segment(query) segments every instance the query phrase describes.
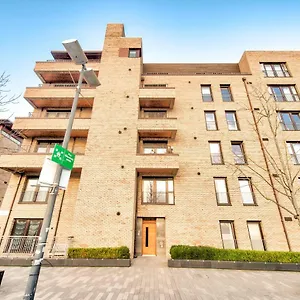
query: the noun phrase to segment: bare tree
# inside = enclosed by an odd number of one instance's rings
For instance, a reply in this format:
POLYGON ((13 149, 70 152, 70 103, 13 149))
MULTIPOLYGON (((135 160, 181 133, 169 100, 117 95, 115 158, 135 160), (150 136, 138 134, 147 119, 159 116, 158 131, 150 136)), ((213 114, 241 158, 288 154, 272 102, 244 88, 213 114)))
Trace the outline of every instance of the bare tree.
MULTIPOLYGON (((291 214, 297 220, 300 227, 300 186, 299 182, 300 168, 293 165, 300 162, 300 153, 290 152, 289 146, 283 138, 281 128, 284 130, 289 130, 281 119, 279 111, 282 110, 284 103, 276 102, 273 96, 268 89, 259 84, 253 84, 243 79, 247 94, 249 105, 246 109, 251 112, 253 119, 252 126, 258 137, 265 163, 263 163, 255 157, 247 156, 248 164, 244 166, 229 164, 232 167, 234 167, 236 172, 245 177, 257 178, 251 182, 253 187, 265 200, 275 203, 280 208, 291 214), (267 185, 273 190, 273 194, 263 188, 267 185), (255 108, 252 107, 255 102, 255 108)), ((284 99, 276 99, 281 101, 284 99)), ((300 124, 295 125, 300 127, 300 124)))
POLYGON ((15 104, 18 102, 16 101, 20 96, 21 95, 16 96, 16 95, 9 96, 10 92, 10 90, 6 88, 10 81, 10 75, 9 75, 4 72, 0 75, 0 112, 7 111, 7 105, 11 103, 15 104))

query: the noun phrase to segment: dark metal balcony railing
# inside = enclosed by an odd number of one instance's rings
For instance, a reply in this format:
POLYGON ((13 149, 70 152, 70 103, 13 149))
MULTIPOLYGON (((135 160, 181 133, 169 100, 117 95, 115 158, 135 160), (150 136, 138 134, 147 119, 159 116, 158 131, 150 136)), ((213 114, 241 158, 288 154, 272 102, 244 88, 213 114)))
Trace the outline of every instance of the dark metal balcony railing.
POLYGON ((40 115, 40 113, 34 113, 30 112, 29 115, 30 118, 69 118, 70 114, 70 112, 62 112, 56 111, 58 112, 48 112, 43 116, 40 115))
POLYGON ((9 236, 6 241, 5 247, 3 252, 6 253, 16 253, 33 254, 35 251, 38 241, 39 236, 9 236))
MULTIPOLYGON (((59 87, 64 88, 76 88, 77 86, 77 84, 71 83, 55 83, 49 84, 45 83, 43 84, 39 84, 38 87, 43 88, 61 88, 59 87)), ((82 84, 81 88, 83 89, 91 87, 87 84, 82 83, 82 84)))

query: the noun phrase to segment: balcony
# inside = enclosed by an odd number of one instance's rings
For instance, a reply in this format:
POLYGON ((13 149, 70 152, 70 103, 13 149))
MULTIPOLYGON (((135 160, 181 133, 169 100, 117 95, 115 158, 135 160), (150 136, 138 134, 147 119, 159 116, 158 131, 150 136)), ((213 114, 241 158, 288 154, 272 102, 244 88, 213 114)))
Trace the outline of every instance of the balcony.
MULTIPOLYGON (((29 153, 21 152, 7 155, 0 155, 0 168, 10 172, 15 172, 19 173, 28 172, 37 172, 41 170, 46 156, 50 157, 52 154, 35 153, 37 152, 29 153)), ((84 163, 84 155, 76 155, 75 160, 73 171, 78 172, 82 167, 84 163)))
MULTIPOLYGON (((43 84, 38 87, 28 87, 25 92, 24 97, 33 107, 38 108, 50 107, 63 108, 71 107, 74 99, 76 84, 61 84, 43 84)), ((78 102, 78 107, 92 107, 96 90, 95 88, 91 88, 87 85, 83 83, 82 87, 78 102)))
POLYGON ((162 87, 164 88, 144 88, 139 90, 139 97, 140 107, 143 108, 167 108, 172 109, 174 105, 175 97, 175 90, 176 89, 172 88, 162 87))
POLYGON ((150 119, 141 119, 141 117, 138 121, 138 129, 139 137, 142 138, 167 138, 174 139, 176 135, 177 131, 177 119, 175 118, 150 119))
POLYGON ((2 248, 2 252, 6 254, 7 255, 12 254, 33 255, 37 246, 38 242, 39 236, 8 236, 6 239, 2 238, 4 241, 2 248))
MULTIPOLYGON (((56 60, 52 61, 48 61, 36 62, 34 70, 37 75, 43 83, 71 83, 78 82, 79 76, 80 66, 76 65, 70 60, 56 60)), ((100 62, 98 61, 91 61, 86 64, 87 68, 92 68, 95 72, 98 76, 100 62)), ((86 83, 85 80, 82 82, 86 83)))
POLYGON ((153 175, 164 176, 174 176, 176 175, 179 168, 179 156, 175 154, 164 155, 138 154, 137 153, 136 160, 136 164, 135 162, 137 172, 138 172, 143 175, 148 175, 155 176, 153 175))
MULTIPOLYGON (((20 117, 15 119, 13 129, 19 132, 26 137, 37 137, 35 136, 44 137, 63 137, 66 129, 67 128, 68 118, 32 118, 20 117)), ((90 119, 86 118, 78 118, 74 120, 72 132, 70 137, 87 137, 90 124, 90 119)))

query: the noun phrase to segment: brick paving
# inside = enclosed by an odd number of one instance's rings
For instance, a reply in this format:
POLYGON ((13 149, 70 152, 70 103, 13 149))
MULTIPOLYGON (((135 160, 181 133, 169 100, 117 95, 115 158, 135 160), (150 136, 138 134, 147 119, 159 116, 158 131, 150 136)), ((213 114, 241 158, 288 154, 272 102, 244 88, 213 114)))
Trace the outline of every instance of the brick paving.
MULTIPOLYGON (((231 270, 197 269, 178 269, 168 268, 166 261, 155 257, 141 257, 134 260, 131 268, 43 268, 41 274, 35 299, 47 300, 51 299, 60 300, 72 299, 81 300, 113 300, 132 299, 167 300, 174 299, 191 300, 195 299, 208 300, 231 300, 235 299, 272 300, 300 300, 300 273, 286 272, 247 271, 231 270)), ((22 299, 27 279, 29 268, 21 267, 0 267, 6 270, 0 291, 0 300, 11 300, 22 299)))

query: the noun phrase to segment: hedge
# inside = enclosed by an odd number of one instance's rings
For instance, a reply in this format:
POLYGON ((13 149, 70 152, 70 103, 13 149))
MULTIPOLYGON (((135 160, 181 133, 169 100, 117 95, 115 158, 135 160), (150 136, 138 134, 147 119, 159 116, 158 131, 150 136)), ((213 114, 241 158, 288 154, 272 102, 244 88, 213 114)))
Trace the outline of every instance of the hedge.
POLYGON ((204 246, 195 246, 177 245, 173 245, 170 250, 171 258, 174 259, 202 260, 209 260, 232 261, 259 262, 270 262, 293 263, 300 263, 300 252, 267 251, 244 250, 232 249, 222 249, 204 246))
POLYGON ((68 258, 81 258, 100 259, 129 259, 130 255, 129 248, 125 246, 121 246, 123 247, 107 248, 69 248, 68 251, 68 258))

